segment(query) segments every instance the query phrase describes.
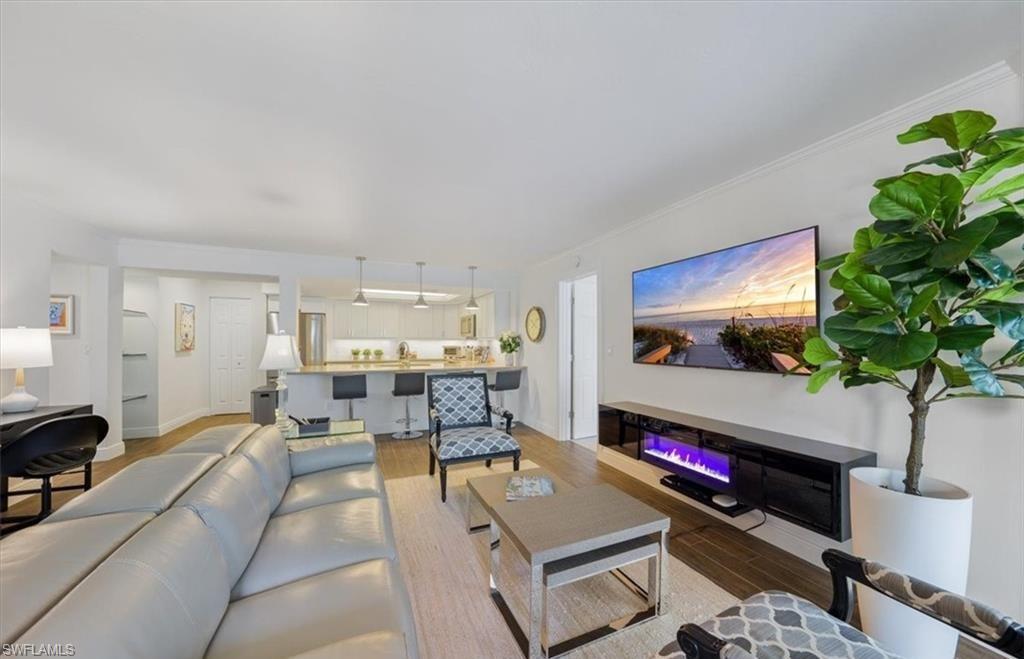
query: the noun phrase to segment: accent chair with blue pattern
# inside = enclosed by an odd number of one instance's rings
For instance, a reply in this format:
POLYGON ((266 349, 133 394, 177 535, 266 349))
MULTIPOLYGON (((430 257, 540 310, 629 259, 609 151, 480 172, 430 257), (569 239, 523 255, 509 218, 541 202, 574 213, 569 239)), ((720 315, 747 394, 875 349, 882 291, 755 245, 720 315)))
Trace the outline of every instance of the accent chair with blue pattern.
POLYGON ((440 472, 441 499, 446 502, 447 468, 449 464, 483 460, 488 468, 494 459, 512 457, 514 470, 519 471, 521 451, 519 444, 511 435, 512 412, 490 405, 485 374, 465 373, 428 375, 428 404, 433 430, 430 439, 429 475, 434 476, 436 464, 440 472), (505 431, 492 427, 492 413, 501 416, 505 421, 505 431))

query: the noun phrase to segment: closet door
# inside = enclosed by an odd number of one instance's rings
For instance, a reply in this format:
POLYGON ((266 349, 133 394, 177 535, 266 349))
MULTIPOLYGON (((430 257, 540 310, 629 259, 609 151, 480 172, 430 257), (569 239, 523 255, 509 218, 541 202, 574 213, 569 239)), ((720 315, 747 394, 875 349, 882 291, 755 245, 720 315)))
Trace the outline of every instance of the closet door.
POLYGON ((251 299, 225 298, 210 298, 210 408, 212 414, 243 413, 249 410, 249 396, 253 381, 252 351, 253 347, 253 326, 252 303, 251 299))

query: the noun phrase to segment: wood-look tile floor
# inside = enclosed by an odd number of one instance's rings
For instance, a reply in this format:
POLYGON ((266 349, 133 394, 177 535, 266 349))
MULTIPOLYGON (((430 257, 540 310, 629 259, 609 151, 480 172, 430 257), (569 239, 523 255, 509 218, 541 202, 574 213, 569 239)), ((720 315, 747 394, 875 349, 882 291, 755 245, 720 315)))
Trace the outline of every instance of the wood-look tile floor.
MULTIPOLYGON (((753 536, 745 533, 599 461, 593 451, 572 442, 559 442, 521 423, 513 433, 522 446, 524 458, 553 471, 564 480, 576 486, 601 483, 609 483, 668 515, 671 520, 669 552, 738 598, 744 598, 766 589, 785 590, 806 598, 826 608, 829 604, 831 590, 828 572, 753 536)), ((118 458, 94 464, 94 483, 101 482, 129 464, 145 457, 159 454, 205 428, 224 424, 248 422, 248 415, 219 415, 200 419, 159 437, 125 441, 126 453, 118 458)), ((387 435, 377 435, 378 461, 385 479, 398 478, 426 473, 429 456, 426 437, 413 440, 396 440, 387 435)), ((962 640, 957 655, 958 659, 991 659, 999 655, 962 640)), ((33 496, 10 506, 9 514, 32 514, 38 510, 38 496, 33 496)), ((54 493, 55 509, 81 492, 54 493)), ((59 477, 54 484, 67 484, 80 477, 59 477)))

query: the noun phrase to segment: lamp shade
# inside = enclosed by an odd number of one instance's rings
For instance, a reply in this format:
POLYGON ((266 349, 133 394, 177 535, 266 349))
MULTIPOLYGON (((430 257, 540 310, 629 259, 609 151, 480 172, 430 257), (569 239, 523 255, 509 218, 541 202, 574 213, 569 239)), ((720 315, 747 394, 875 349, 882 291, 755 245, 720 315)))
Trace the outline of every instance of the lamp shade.
POLYGON ((295 339, 289 334, 268 334, 265 350, 259 366, 259 370, 279 370, 297 368, 303 366, 299 356, 295 339))
POLYGON ((32 368, 37 367, 48 367, 53 365, 50 330, 46 328, 32 328, 18 327, 0 329, 0 369, 32 368))

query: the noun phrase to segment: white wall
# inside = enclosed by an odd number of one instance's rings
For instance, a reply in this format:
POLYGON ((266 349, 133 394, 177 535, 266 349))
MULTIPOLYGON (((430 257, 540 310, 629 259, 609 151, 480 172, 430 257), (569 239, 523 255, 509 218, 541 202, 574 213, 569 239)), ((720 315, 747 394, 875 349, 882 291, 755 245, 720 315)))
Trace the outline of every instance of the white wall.
MULTIPOLYGON (((60 343, 55 350, 55 366, 48 369, 29 369, 26 373, 26 386, 45 404, 60 402, 92 403, 96 413, 105 417, 110 425, 108 436, 100 446, 98 460, 108 459, 123 452, 121 428, 121 365, 120 361, 122 274, 117 262, 116 238, 86 224, 56 213, 33 200, 19 196, 7 190, 0 190, 0 327, 48 327, 47 314, 54 255, 88 265, 88 288, 83 290, 88 300, 88 344, 60 343), (68 358, 78 365, 88 356, 88 383, 77 371, 69 378, 68 358), (56 382, 51 397, 51 379, 56 382)), ((0 380, 0 396, 13 388, 13 372, 4 371, 0 380)), ((68 273, 61 265, 52 275, 59 284, 68 273)))
MULTIPOLYGON (((846 390, 833 384, 814 398, 805 392, 806 379, 760 374, 636 365, 631 362, 631 271, 816 224, 821 226, 821 252, 826 256, 847 250, 854 230, 871 221, 867 209, 873 179, 900 171, 903 165, 943 148, 933 143, 899 147, 894 136, 907 126, 938 113, 966 107, 988 110, 1005 127, 1024 124, 1021 79, 1006 67, 993 74, 970 79, 738 179, 680 203, 652 217, 523 272, 519 293, 520 311, 538 304, 547 311, 548 334, 540 344, 525 343, 524 360, 528 368, 525 421, 554 436, 558 428, 557 391, 558 331, 557 282, 597 271, 600 280, 601 400, 632 400, 875 451, 882 466, 902 467, 909 433, 906 400, 892 391, 877 386, 846 390)), ((936 405, 930 419, 925 469, 929 475, 958 483, 976 496, 969 593, 1020 618, 1024 615, 1024 405, 1020 401, 964 400, 936 405)), ((823 314, 828 315, 832 294, 822 281, 823 314)), ((1011 263, 1020 260, 1020 243, 1009 248, 1011 263)))

